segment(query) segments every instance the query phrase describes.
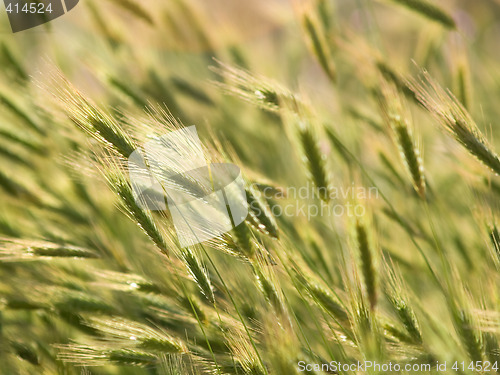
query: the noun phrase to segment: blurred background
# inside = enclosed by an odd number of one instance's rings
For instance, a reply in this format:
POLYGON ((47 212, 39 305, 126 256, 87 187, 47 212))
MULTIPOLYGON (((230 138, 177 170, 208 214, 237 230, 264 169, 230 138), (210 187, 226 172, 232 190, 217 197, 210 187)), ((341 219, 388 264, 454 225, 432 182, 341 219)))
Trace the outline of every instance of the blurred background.
POLYGON ((441 0, 422 7, 409 0, 141 0, 83 0, 67 14, 40 27, 12 34, 4 7, 0 12, 0 374, 294 374, 299 359, 315 363, 372 359, 420 363, 440 361, 496 361, 499 357, 498 275, 500 234, 497 229, 500 183, 496 174, 481 164, 423 108, 407 80, 426 69, 439 85, 453 93, 475 121, 472 133, 480 134, 493 152, 500 147, 499 107, 500 81, 500 1, 441 0), (108 138, 93 134, 97 115, 72 99, 78 96, 58 76, 58 71, 91 102, 112 118, 119 135, 126 134, 135 142, 179 127, 147 117, 152 108, 162 108, 183 125, 195 125, 213 160, 231 161, 241 167, 248 182, 280 189, 312 185, 376 187, 381 195, 364 203, 368 208, 367 232, 374 245, 359 258, 360 230, 353 235, 346 217, 272 216, 267 210, 290 199, 266 199, 266 216, 249 219, 245 237, 260 256, 225 254, 241 246, 238 231, 189 255, 176 247, 168 217, 151 216, 172 252, 168 257, 131 207, 123 207, 124 194, 103 177, 120 163, 98 150, 114 147, 108 138), (386 81, 396 87, 410 125, 410 148, 416 150, 425 179, 425 198, 408 168, 408 156, 391 132, 380 94, 386 81), (130 336, 159 340, 163 346, 130 346, 130 336), (370 272, 378 280, 376 289, 370 287, 370 272), (204 276, 214 284, 203 289, 204 276), (180 342, 164 344, 171 336, 180 342))

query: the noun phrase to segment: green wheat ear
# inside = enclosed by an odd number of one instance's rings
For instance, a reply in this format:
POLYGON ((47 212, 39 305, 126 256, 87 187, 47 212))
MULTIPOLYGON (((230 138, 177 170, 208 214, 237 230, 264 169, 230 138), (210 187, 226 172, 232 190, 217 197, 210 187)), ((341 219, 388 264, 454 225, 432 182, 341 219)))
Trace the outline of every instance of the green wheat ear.
POLYGON ((3 42, 0 49, 0 54, 3 58, 5 65, 4 65, 6 69, 10 69, 17 77, 21 82, 21 83, 25 83, 29 80, 29 76, 20 60, 14 53, 8 45, 3 42))
POLYGON ((214 303, 215 299, 212 284, 208 272, 206 268, 202 263, 194 249, 187 247, 180 250, 183 259, 191 275, 202 292, 209 302, 214 303))
POLYGON ((337 74, 335 67, 332 60, 331 53, 327 43, 323 38, 323 33, 320 32, 318 23, 311 17, 307 14, 303 16, 303 22, 306 34, 310 42, 311 48, 314 54, 323 70, 331 81, 335 83, 337 74))
POLYGON ((383 360, 386 351, 382 328, 372 307, 371 302, 367 300, 362 290, 363 288, 360 284, 360 279, 357 268, 353 265, 352 275, 350 275, 349 287, 349 291, 351 307, 351 317, 353 324, 353 330, 355 337, 355 341, 360 350, 364 358, 371 360, 383 360))
POLYGON ((38 241, 25 241, 13 239, 0 238, 0 261, 37 260, 55 258, 63 258, 86 259, 99 258, 99 254, 92 250, 70 245, 64 245, 53 243, 38 241))
POLYGON ((246 196, 249 210, 249 214, 246 220, 253 226, 261 232, 270 236, 275 239, 279 239, 279 230, 274 217, 268 205, 261 196, 261 194, 252 188, 246 188, 246 196))
POLYGON ((320 306, 330 314, 345 328, 348 329, 350 325, 350 320, 349 315, 339 299, 335 296, 316 280, 313 275, 304 275, 299 272, 299 270, 295 270, 292 274, 292 278, 298 289, 303 289, 316 304, 320 306))
POLYGON ((276 313, 281 316, 286 311, 282 301, 282 297, 277 288, 278 285, 269 272, 266 272, 265 267, 268 266, 262 261, 252 262, 252 268, 255 275, 257 285, 268 303, 272 306, 276 313))
POLYGON ((144 324, 138 323, 134 321, 118 318, 90 318, 87 324, 98 331, 115 340, 117 344, 121 343, 124 346, 132 346, 141 349, 167 353, 181 353, 187 350, 185 344, 179 340, 172 337, 159 330, 144 324))
POLYGON ((500 232, 496 224, 494 224, 490 226, 489 231, 489 237, 491 242, 493 246, 495 257, 497 259, 500 261, 500 232))
POLYGON ((40 124, 35 120, 31 114, 29 114, 27 109, 20 105, 17 101, 13 100, 12 96, 4 92, 0 91, 0 104, 16 117, 22 121, 26 125, 40 135, 46 135, 46 130, 40 126, 40 124))
POLYGON ((448 13, 438 6, 426 0, 389 0, 407 8, 417 13, 430 20, 435 21, 439 23, 445 27, 451 29, 456 29, 456 24, 453 18, 448 13))
POLYGON ((483 347, 482 338, 478 330, 470 311, 456 306, 454 302, 449 302, 452 304, 451 311, 453 321, 456 331, 463 346, 472 361, 483 361, 483 347))
POLYGON ((438 121, 443 128, 448 132, 471 154, 488 167, 496 174, 500 174, 500 159, 498 155, 492 148, 470 115, 464 107, 453 95, 449 90, 445 90, 424 70, 420 82, 412 79, 409 83, 417 98, 423 107, 427 109, 438 121))
POLYGON ((494 333, 488 332, 484 332, 483 335, 484 348, 487 359, 492 363, 498 363, 500 360, 500 349, 497 338, 494 333))
POLYGON ((465 108, 469 110, 472 104, 472 93, 471 84, 470 71, 467 62, 463 61, 460 61, 456 69, 455 78, 455 88, 458 97, 460 101, 465 108))
POLYGON ((267 370, 259 360, 257 354, 247 338, 240 332, 230 332, 226 335, 227 345, 232 354, 232 366, 227 368, 227 372, 237 374, 237 373, 256 375, 267 375, 269 374, 267 370), (233 363, 236 362, 236 367, 233 363))
POLYGON ((133 16, 151 25, 154 25, 154 21, 152 17, 146 9, 141 5, 133 1, 129 0, 108 0, 117 6, 123 9, 129 13, 133 16))
POLYGON ((367 220, 365 217, 356 217, 352 219, 352 236, 356 252, 355 257, 357 261, 359 270, 362 276, 363 286, 371 308, 374 309, 377 303, 378 297, 378 275, 376 269, 376 257, 371 230, 367 220))
POLYGON ((41 365, 39 356, 36 349, 32 345, 28 345, 18 341, 11 341, 10 346, 14 351, 18 357, 36 366, 40 366, 41 365))
POLYGON ((122 35, 115 30, 111 27, 109 25, 100 10, 100 8, 97 4, 96 5, 97 1, 88 1, 87 4, 87 9, 88 9, 93 22, 97 30, 104 36, 105 36, 109 44, 113 47, 117 47, 122 41, 122 35))
POLYGON ((404 104, 397 90, 387 84, 382 84, 380 103, 384 117, 390 129, 392 139, 398 148, 403 163, 407 172, 411 179, 415 190, 422 199, 425 199, 426 185, 424 174, 424 168, 421 154, 413 135, 413 131, 407 114, 404 108, 404 104))
POLYGON ((55 94, 52 94, 56 99, 61 108, 67 115, 74 125, 101 143, 102 146, 112 151, 126 160, 137 148, 137 146, 130 135, 123 130, 122 126, 113 118, 102 110, 70 84, 68 80, 59 72, 53 79, 52 85, 54 86, 55 94))
MULTIPOLYGON (((413 90, 406 77, 394 68, 387 62, 379 58, 375 63, 376 68, 385 79, 395 85, 397 89, 403 93, 409 99, 417 103, 419 102, 414 91, 413 90)), ((378 92, 375 93, 378 94, 378 92)))
POLYGON ((297 130, 302 153, 302 158, 306 166, 309 177, 313 183, 319 196, 323 201, 328 202, 330 201, 330 186, 326 163, 326 157, 320 149, 317 138, 311 125, 304 121, 300 121, 297 130))
POLYGON ((406 291, 407 289, 403 282, 400 274, 396 272, 394 264, 390 263, 386 263, 386 267, 388 276, 388 280, 386 293, 387 297, 393 308, 400 322, 405 329, 407 335, 410 339, 410 342, 416 345, 422 345, 423 341, 421 328, 414 311, 410 304, 408 295, 406 291))
POLYGON ((215 85, 225 91, 263 109, 274 112, 284 110, 290 110, 296 112, 300 108, 305 106, 300 97, 292 93, 276 82, 235 67, 217 61, 218 65, 210 69, 223 79, 223 83, 216 82, 215 85))
MULTIPOLYGON (((498 174, 500 163, 485 125, 495 117, 497 63, 483 53, 475 55, 468 72, 465 48, 453 55, 454 15, 473 16, 475 33, 465 29, 469 42, 493 50, 495 45, 488 32, 494 9, 488 2, 459 2, 447 11, 439 0, 378 0, 390 6, 371 9, 370 1, 309 0, 306 13, 292 7, 301 1, 104 0, 89 0, 88 16, 78 20, 78 27, 65 27, 65 37, 93 50, 79 62, 67 53, 82 51, 43 37, 43 48, 76 85, 87 87, 102 105, 96 105, 62 78, 41 96, 30 76, 39 67, 38 44, 0 42, 0 60, 4 73, 0 78, 0 374, 231 375, 346 374, 351 371, 298 370, 298 360, 310 364, 371 362, 407 365, 434 364, 427 373, 437 373, 436 362, 459 363, 500 362, 499 292, 500 270, 500 180, 484 170, 454 170, 453 161, 422 118, 421 104, 451 136, 447 141, 498 174), (184 126, 154 102, 164 103, 184 124, 196 125, 203 145, 208 136, 228 139, 203 146, 208 163, 235 163, 248 179, 249 217, 234 229, 201 245, 181 249, 169 210, 150 212, 135 196, 127 170, 129 154, 141 147, 139 140, 151 139, 184 126), (299 212, 311 205, 355 203, 343 194, 362 190, 346 189, 359 175, 360 185, 378 189, 380 198, 369 201, 374 216, 340 218, 333 209, 307 220, 299 212), (405 77, 403 64, 414 55, 413 44, 421 45, 414 58, 448 81, 456 98, 425 78, 415 84, 405 77), (216 63, 216 76, 207 67, 214 55, 245 67, 248 71, 216 63), (297 188, 307 179, 322 199, 306 199, 297 188), (483 109, 479 130, 465 108, 483 109), (429 140, 424 172, 420 139, 429 140), (396 275, 394 264, 381 261, 384 254, 405 270, 396 275), (474 99, 470 97, 471 77, 478 80, 474 99), (218 87, 253 105, 222 95, 218 87), (226 21, 233 7, 246 10, 226 21), (46 96, 56 96, 59 107, 54 109, 46 96), (285 87, 257 72, 283 80, 285 87), (203 81, 212 78, 218 82, 208 88, 203 81), (116 10, 103 16, 102 5, 116 10), (447 257, 433 250, 442 246, 447 257), (290 19, 296 9, 298 25, 290 19), (353 121, 338 121, 346 115, 353 121)), ((178 177, 171 184, 201 202, 211 191, 193 179, 178 177)), ((38 35, 19 36, 23 41, 38 41, 38 35)), ((369 375, 385 375, 373 368, 369 375)), ((44 73, 41 84, 51 76, 44 73)))
POLYGON ((56 346, 60 351, 58 359, 68 363, 72 363, 81 366, 104 366, 110 363, 125 366, 154 366, 158 363, 159 354, 153 353, 138 349, 120 348, 114 348, 108 345, 96 344, 93 343, 89 345, 69 344, 56 346))
POLYGON ((255 246, 252 239, 252 234, 249 227, 245 221, 234 227, 232 233, 236 241, 237 249, 241 251, 246 257, 250 259, 254 257, 256 251, 255 246))

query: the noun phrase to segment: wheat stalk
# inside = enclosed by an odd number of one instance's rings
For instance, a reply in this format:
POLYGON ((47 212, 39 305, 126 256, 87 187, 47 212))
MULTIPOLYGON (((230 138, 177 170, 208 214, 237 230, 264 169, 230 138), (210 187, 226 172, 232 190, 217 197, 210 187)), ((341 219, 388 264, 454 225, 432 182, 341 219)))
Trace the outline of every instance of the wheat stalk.
POLYGON ((407 8, 415 12, 420 14, 430 20, 438 22, 447 28, 452 29, 456 29, 456 24, 453 18, 446 12, 438 6, 426 0, 389 0, 407 8))
POLYGON ((492 170, 496 174, 500 174, 500 160, 498 156, 492 149, 470 115, 463 106, 453 95, 450 91, 445 90, 424 70, 420 83, 414 80, 409 83, 421 104, 437 119, 444 129, 451 133, 460 144, 481 162, 492 170))
POLYGON ((386 84, 382 84, 381 95, 381 108, 387 123, 391 131, 392 138, 399 150, 401 158, 412 181, 412 183, 416 191, 423 200, 425 197, 426 186, 425 182, 423 161, 422 160, 420 151, 414 138, 412 128, 404 109, 404 104, 397 91, 394 87, 391 87, 386 84))
POLYGON ((330 184, 328 174, 326 167, 326 156, 321 151, 316 137, 310 124, 303 121, 300 121, 298 125, 298 136, 302 151, 302 158, 305 163, 309 175, 316 188, 317 193, 322 200, 329 203, 330 197, 330 184))
POLYGON ((353 231, 352 235, 356 248, 356 258, 358 259, 360 271, 363 278, 363 283, 365 291, 372 309, 376 307, 378 296, 378 278, 376 270, 375 257, 371 236, 369 232, 368 225, 365 219, 357 217, 353 219, 353 231))
POLYGON ((306 14, 303 17, 303 21, 304 27, 310 43, 312 51, 316 57, 323 70, 331 81, 335 83, 337 74, 331 57, 331 53, 326 42, 323 38, 322 33, 318 30, 319 28, 317 24, 310 15, 306 14))
POLYGON ((191 275, 201 290, 203 294, 212 304, 215 300, 212 283, 211 282, 207 270, 205 266, 203 266, 198 256, 195 252, 191 247, 186 247, 180 250, 183 259, 191 275))

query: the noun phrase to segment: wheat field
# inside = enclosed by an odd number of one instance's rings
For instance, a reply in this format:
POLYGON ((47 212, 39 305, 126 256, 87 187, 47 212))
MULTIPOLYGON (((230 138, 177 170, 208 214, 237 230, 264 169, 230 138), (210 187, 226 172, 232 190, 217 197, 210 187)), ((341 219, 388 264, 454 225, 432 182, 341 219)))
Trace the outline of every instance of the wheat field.
MULTIPOLYGON (((499 100, 500 96, 500 1, 488 0, 231 0, 84 0, 65 16, 37 28, 12 35, 4 7, 0 15, 0 375, 64 374, 233 375, 353 374, 486 374, 500 372, 500 156, 499 100), (181 247, 170 208, 150 212, 136 200, 126 163, 131 154, 153 139, 195 124, 207 163, 234 163, 242 172, 248 209, 246 220, 228 232, 199 244, 181 247)), ((197 198, 197 181, 178 180, 174 187, 197 198)), ((188 141, 180 146, 194 154, 197 150, 188 141)))

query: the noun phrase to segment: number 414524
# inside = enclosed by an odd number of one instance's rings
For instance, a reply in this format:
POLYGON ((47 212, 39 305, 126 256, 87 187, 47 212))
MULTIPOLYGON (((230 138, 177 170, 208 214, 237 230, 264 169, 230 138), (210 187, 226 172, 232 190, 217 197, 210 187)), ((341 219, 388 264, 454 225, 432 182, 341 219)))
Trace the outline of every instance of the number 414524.
POLYGON ((46 4, 40 3, 29 3, 31 4, 25 3, 22 7, 17 3, 15 4, 9 3, 6 9, 7 13, 32 13, 30 14, 39 13, 52 13, 51 3, 46 4))
POLYGON ((460 371, 470 370, 478 372, 487 372, 492 371, 497 372, 499 367, 497 362, 491 362, 487 361, 483 362, 479 361, 473 362, 461 362, 455 361, 452 367, 453 370, 457 371, 462 370, 460 371))

